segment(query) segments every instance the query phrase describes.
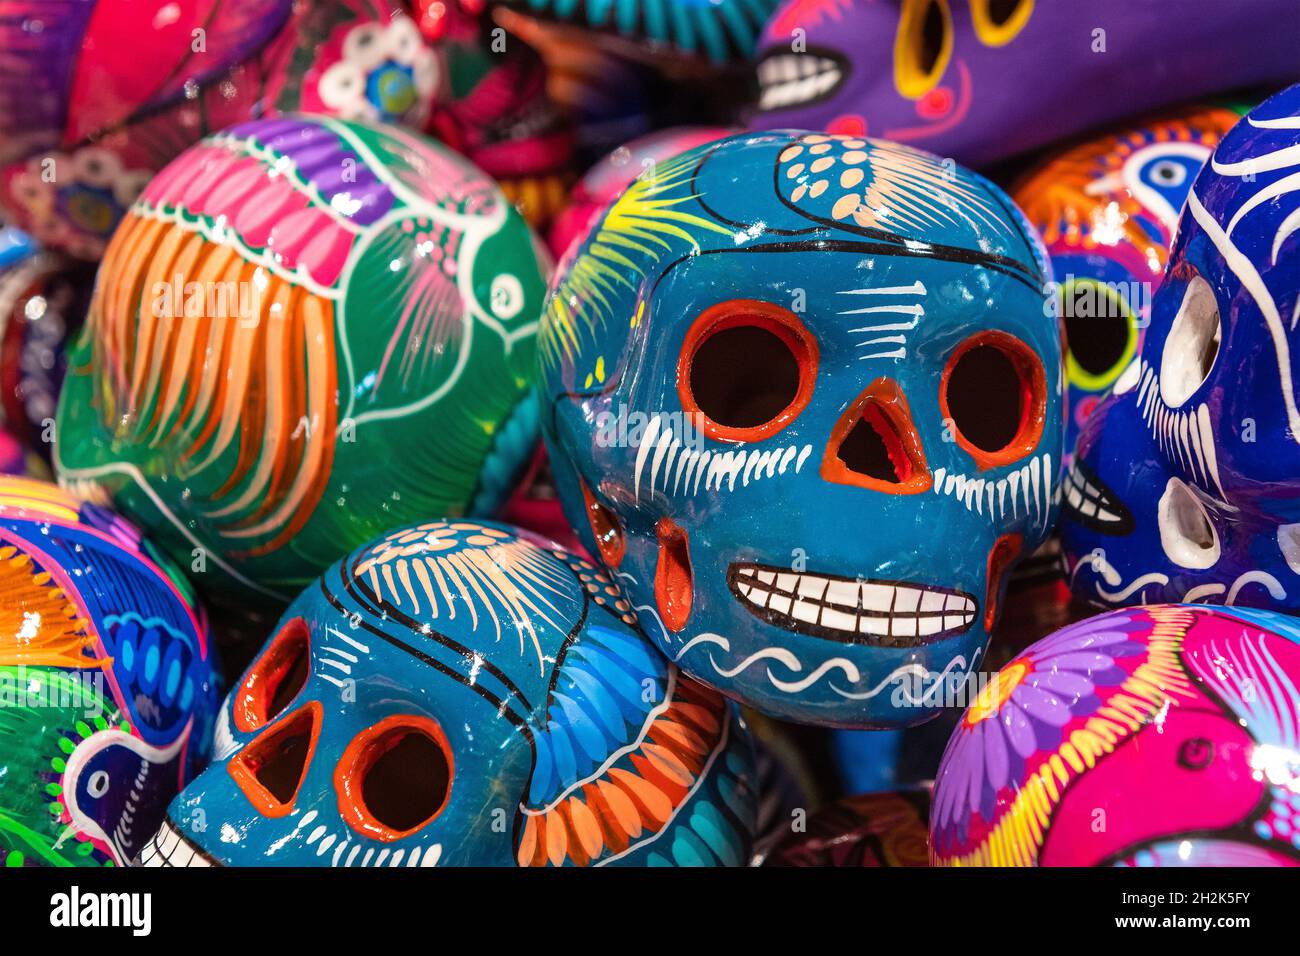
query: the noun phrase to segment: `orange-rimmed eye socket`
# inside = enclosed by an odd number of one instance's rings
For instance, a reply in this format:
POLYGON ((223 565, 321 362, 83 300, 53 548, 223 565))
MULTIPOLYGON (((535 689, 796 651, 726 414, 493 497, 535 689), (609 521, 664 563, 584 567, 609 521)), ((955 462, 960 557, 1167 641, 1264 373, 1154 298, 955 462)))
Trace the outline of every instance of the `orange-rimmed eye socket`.
POLYGON ((306 622, 301 618, 294 618, 283 626, 249 669, 233 700, 233 716, 236 727, 242 732, 251 732, 269 724, 287 709, 305 685, 310 673, 310 637, 306 622))
POLYGON ((733 442, 757 441, 773 436, 796 418, 812 398, 819 356, 817 341, 795 314, 780 306, 758 300, 738 299, 721 302, 702 312, 687 331, 680 356, 677 377, 678 394, 687 414, 700 416, 704 433, 712 439, 733 442))
POLYGON ((1012 463, 1031 453, 1041 438, 1046 414, 1047 394, 1046 378, 1042 362, 1028 345, 1009 333, 989 329, 969 337, 954 350, 943 372, 940 387, 941 412, 957 444, 969 454, 981 470, 1012 463))
POLYGON ((342 818, 362 836, 386 842, 398 840, 417 832, 439 815, 448 803, 454 774, 454 762, 450 745, 439 724, 428 718, 412 715, 397 715, 386 718, 358 734, 349 744, 335 768, 334 783, 342 818))

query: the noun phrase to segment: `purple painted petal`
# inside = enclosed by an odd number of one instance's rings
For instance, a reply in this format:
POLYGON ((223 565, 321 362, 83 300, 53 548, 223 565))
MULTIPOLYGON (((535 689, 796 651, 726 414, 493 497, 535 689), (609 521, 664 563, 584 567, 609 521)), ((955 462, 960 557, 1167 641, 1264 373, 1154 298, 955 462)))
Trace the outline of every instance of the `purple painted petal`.
POLYGON ((991 721, 984 721, 988 725, 988 731, 984 736, 985 776, 995 791, 1009 783, 1008 774, 1009 765, 1006 744, 1001 728, 991 721))
POLYGON ((1058 728, 1068 723, 1072 715, 1069 708, 1060 696, 1037 687, 1022 684, 1011 693, 1011 701, 1036 720, 1058 728))
POLYGON ((1000 716, 993 719, 1000 719, 1006 731, 1006 736, 1014 751, 1023 758, 1027 758, 1037 749, 1035 737, 1028 718, 1020 708, 1015 706, 1004 707, 1000 716))
POLYGON ((1092 694, 1094 687, 1094 682, 1077 671, 1055 670, 1036 672, 1028 676, 1025 681, 1026 685, 1039 687, 1057 694, 1073 703, 1085 696, 1092 694))
POLYGON ((967 804, 971 813, 977 812, 980 805, 980 797, 984 781, 984 749, 983 742, 980 738, 989 732, 985 725, 986 721, 971 729, 971 738, 967 742, 968 759, 966 771, 967 804))
POLYGON ((1095 671, 1105 671, 1114 666, 1114 661, 1109 655, 1082 651, 1078 651, 1053 657, 1050 662, 1050 666, 1060 670, 1078 671, 1088 675, 1095 671))

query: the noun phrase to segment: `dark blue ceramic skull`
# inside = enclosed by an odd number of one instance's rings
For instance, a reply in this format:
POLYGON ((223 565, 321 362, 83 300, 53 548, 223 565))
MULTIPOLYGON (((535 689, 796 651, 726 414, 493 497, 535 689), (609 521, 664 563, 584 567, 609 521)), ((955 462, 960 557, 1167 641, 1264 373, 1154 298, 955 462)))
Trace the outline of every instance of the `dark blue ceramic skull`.
POLYGON ((1203 602, 1300 609, 1300 398, 1297 391, 1293 350, 1300 346, 1300 89, 1291 87, 1254 109, 1225 136, 1195 183, 1182 215, 1172 257, 1154 301, 1152 320, 1141 351, 1080 435, 1075 465, 1063 486, 1064 540, 1074 590, 1082 599, 1105 606, 1158 602, 1203 602))

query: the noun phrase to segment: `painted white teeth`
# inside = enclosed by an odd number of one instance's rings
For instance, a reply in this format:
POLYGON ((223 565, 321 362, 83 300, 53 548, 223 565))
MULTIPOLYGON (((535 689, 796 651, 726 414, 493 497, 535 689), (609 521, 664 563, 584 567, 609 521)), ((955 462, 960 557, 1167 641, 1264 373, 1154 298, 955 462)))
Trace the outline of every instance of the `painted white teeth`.
POLYGON ((1063 484, 1064 497, 1069 507, 1083 517, 1089 517, 1104 522, 1119 522, 1123 520, 1120 516, 1105 507, 1109 502, 1107 496, 1087 480, 1075 465, 1071 467, 1063 484))
POLYGON ((970 596, 916 585, 858 581, 812 574, 783 573, 755 566, 742 566, 735 569, 733 580, 736 593, 744 600, 767 612, 797 622, 832 631, 888 638, 928 637, 967 629, 976 618, 977 604, 970 596))
POLYGON ((824 94, 835 87, 843 75, 834 60, 806 54, 785 54, 766 58, 758 65, 757 74, 761 91, 759 105, 761 109, 774 109, 806 102, 824 94))
POLYGON ((137 865, 144 867, 211 867, 210 861, 200 853, 168 822, 164 821, 158 832, 145 845, 139 855, 137 865))

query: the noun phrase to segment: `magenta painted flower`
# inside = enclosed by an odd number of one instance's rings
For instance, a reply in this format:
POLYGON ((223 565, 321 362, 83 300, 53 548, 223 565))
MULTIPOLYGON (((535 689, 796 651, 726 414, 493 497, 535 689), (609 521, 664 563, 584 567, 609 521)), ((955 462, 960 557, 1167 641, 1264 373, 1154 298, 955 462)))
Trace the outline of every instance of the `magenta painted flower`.
POLYGON ((954 826, 964 833, 969 816, 978 813, 986 822, 993 819, 999 792, 1023 782, 1027 761, 1037 753, 1056 750, 1072 720, 1096 712, 1109 688, 1118 687, 1147 654, 1146 645, 1132 636, 1150 632, 1150 620, 1140 608, 1124 614, 1112 614, 1078 623, 1035 644, 997 673, 972 702, 948 745, 938 774, 933 812, 936 832, 948 832, 954 826))

